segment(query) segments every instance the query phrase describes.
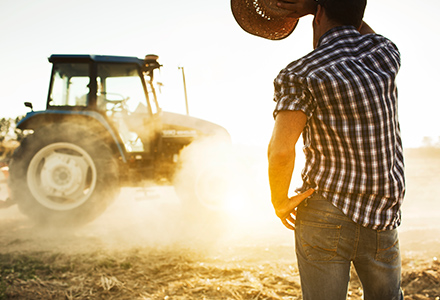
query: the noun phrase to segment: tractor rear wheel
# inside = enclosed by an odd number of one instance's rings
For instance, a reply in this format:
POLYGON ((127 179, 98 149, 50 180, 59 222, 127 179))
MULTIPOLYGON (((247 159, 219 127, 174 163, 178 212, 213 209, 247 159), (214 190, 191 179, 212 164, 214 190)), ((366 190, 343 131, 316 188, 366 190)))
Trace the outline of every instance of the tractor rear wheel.
POLYGON ((17 203, 21 211, 39 224, 67 227, 81 225, 91 221, 102 213, 119 192, 118 172, 117 163, 108 145, 98 136, 93 134, 85 127, 71 123, 64 123, 45 126, 38 129, 23 140, 19 148, 14 153, 9 168, 10 175, 9 182, 12 197, 17 203))

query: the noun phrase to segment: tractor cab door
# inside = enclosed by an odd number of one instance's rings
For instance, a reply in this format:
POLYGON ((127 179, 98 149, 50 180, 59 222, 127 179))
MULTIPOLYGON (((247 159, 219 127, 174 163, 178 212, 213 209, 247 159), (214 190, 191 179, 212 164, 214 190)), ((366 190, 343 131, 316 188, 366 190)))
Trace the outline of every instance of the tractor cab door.
POLYGON ((148 93, 142 79, 142 75, 137 65, 133 64, 122 64, 100 63, 97 68, 97 97, 96 101, 98 110, 102 110, 113 123, 119 134, 124 144, 126 151, 130 153, 138 153, 153 154, 160 126, 160 119, 157 115, 158 112, 154 109, 148 100, 148 93))

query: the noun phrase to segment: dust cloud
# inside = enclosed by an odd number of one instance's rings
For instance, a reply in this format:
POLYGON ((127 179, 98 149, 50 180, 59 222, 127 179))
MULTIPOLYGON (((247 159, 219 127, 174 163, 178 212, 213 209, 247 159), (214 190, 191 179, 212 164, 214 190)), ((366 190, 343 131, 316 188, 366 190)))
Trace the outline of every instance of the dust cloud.
MULTIPOLYGON (((151 247, 180 249, 193 248, 227 253, 228 249, 240 247, 251 249, 288 249, 290 258, 294 258, 293 248, 294 244, 292 232, 284 228, 275 215, 271 206, 267 174, 266 148, 251 146, 226 144, 204 140, 187 147, 182 154, 182 170, 176 178, 175 186, 151 186, 135 188, 123 188, 116 200, 102 215, 90 223, 70 231, 53 228, 45 229, 37 227, 14 206, 0 210, 0 242, 4 252, 33 251, 88 252, 101 249, 122 250, 137 247, 151 247)), ((404 255, 417 251, 433 256, 438 256, 440 227, 440 203, 438 193, 440 155, 427 156, 416 151, 406 151, 407 192, 403 207, 403 222, 400 228, 401 248, 404 255)), ((299 172, 303 166, 300 158, 297 162, 295 180, 299 180, 299 172)))
MULTIPOLYGON (((124 188, 117 200, 102 216, 82 229, 78 233, 98 239, 107 246, 126 247, 141 246, 172 247, 195 247, 207 250, 223 248, 238 244, 259 243, 266 239, 272 239, 278 235, 272 233, 277 230, 284 232, 271 207, 268 186, 265 148, 251 149, 250 147, 233 145, 209 139, 196 142, 182 151, 182 169, 177 175, 173 186, 154 186, 143 188, 124 188)), ((291 236, 289 232, 286 239, 291 243, 291 236)))
POLYGON ((113 204, 99 217, 90 223, 76 229, 40 228, 21 214, 16 206, 0 211, 0 219, 11 226, 8 233, 3 232, 3 238, 7 238, 9 251, 16 249, 38 251, 51 250, 67 252, 88 251, 95 249, 113 249, 118 250, 136 247, 178 247, 220 251, 231 246, 273 244, 284 244, 293 245, 292 234, 284 229, 274 214, 270 201, 266 161, 266 149, 241 145, 234 145, 209 139, 195 142, 182 151, 182 166, 173 186, 150 186, 134 188, 123 188, 113 204))

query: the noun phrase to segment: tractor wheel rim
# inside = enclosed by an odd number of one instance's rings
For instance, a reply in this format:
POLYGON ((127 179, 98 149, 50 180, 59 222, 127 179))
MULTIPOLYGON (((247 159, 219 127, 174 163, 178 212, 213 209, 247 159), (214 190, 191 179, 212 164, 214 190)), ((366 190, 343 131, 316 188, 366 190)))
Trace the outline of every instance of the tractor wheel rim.
POLYGON ((47 146, 38 151, 31 161, 28 168, 27 175, 27 182, 31 193, 40 204, 47 208, 60 211, 70 210, 79 207, 87 201, 95 189, 97 180, 97 170, 92 158, 84 149, 74 144, 68 143, 55 143, 47 146))

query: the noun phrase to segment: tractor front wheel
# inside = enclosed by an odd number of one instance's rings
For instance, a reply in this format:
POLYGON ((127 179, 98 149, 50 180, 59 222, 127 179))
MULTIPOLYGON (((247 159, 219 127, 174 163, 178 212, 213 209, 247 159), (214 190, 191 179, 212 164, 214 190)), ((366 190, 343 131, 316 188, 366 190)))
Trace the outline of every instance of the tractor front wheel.
POLYGON ((111 152, 111 150, 100 137, 92 134, 84 127, 70 123, 63 123, 39 128, 34 133, 23 140, 19 148, 14 152, 10 166, 10 179, 11 196, 17 203, 22 212, 41 224, 53 225, 65 227, 84 224, 99 216, 113 200, 119 191, 117 163, 111 152))

